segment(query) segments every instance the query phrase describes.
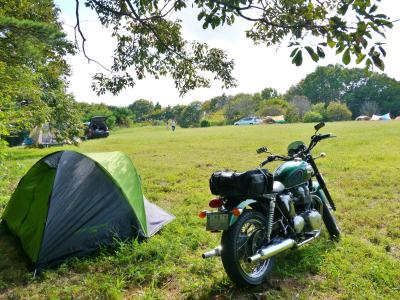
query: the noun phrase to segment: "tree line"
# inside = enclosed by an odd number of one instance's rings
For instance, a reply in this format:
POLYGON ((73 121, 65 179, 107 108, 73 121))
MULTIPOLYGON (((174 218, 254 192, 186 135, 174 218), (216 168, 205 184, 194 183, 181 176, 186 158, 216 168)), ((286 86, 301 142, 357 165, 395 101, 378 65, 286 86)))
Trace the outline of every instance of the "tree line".
POLYGON ((110 127, 119 126, 131 127, 136 123, 143 124, 165 124, 166 120, 175 119, 181 127, 190 127, 224 125, 232 124, 240 118, 251 116, 261 117, 283 115, 288 123, 301 122, 340 121, 353 119, 360 115, 367 115, 389 113, 393 116, 400 115, 400 83, 384 74, 370 72, 357 68, 348 69, 340 65, 330 65, 325 67, 318 67, 297 84, 289 88, 286 93, 280 94, 273 88, 268 87, 257 93, 253 94, 240 93, 235 95, 221 95, 202 102, 195 101, 187 105, 180 105, 162 107, 157 101, 155 105, 151 100, 140 99, 125 107, 108 106, 104 104, 78 104, 86 120, 95 115, 103 115, 108 116, 107 122, 110 127))

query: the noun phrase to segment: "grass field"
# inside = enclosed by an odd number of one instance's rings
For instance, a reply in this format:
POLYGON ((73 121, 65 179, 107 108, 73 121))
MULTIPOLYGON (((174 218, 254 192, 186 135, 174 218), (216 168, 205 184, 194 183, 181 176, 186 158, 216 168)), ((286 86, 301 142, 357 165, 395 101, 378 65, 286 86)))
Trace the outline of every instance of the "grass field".
MULTIPOLYGON (((205 209, 211 196, 208 187, 208 178, 213 171, 226 168, 241 170, 253 168, 263 158, 254 154, 258 146, 266 145, 275 153, 284 153, 288 143, 299 139, 308 140, 313 131, 311 124, 300 124, 273 126, 219 127, 196 129, 179 129, 173 133, 162 127, 125 129, 113 132, 109 138, 85 142, 74 150, 86 152, 123 151, 131 157, 141 175, 147 198, 176 215, 176 219, 157 235, 145 242, 118 243, 114 249, 105 249, 87 258, 69 260, 56 269, 48 270, 34 280, 28 271, 17 244, 0 228, 0 298, 52 298, 117 299, 121 298, 174 299, 184 298, 301 299, 400 299, 400 122, 393 121, 385 123, 357 122, 328 123, 322 131, 335 133, 339 138, 321 142, 314 152, 325 151, 328 157, 318 163, 338 208, 337 218, 344 235, 339 243, 329 242, 325 235, 316 242, 299 250, 280 255, 274 274, 264 285, 253 289, 236 289, 224 273, 220 259, 202 260, 201 253, 219 244, 220 235, 205 232, 204 221, 197 217, 199 211, 205 209)), ((0 181, 0 215, 22 175, 43 155, 60 149, 53 148, 44 150, 14 149, 9 151, 8 176, 0 181)))

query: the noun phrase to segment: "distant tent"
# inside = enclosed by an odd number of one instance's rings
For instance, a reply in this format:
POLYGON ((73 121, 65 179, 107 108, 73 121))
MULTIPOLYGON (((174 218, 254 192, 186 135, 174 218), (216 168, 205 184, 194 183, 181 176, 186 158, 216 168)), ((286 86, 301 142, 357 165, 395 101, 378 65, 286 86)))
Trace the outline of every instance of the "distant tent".
POLYGON ((264 123, 271 124, 275 123, 275 122, 273 118, 273 117, 268 116, 264 118, 263 121, 264 123))
POLYGON ((40 126, 36 126, 31 132, 29 136, 29 137, 34 145, 38 146, 47 147, 61 144, 57 142, 55 134, 48 123, 47 123, 40 126))
POLYGON ((278 116, 274 116, 272 117, 276 124, 277 123, 284 123, 286 122, 284 116, 282 115, 278 116))
POLYGON ((129 157, 120 152, 83 154, 71 151, 59 151, 44 157, 35 164, 20 181, 8 204, 2 217, 3 221, 10 231, 18 237, 25 252, 33 264, 35 268, 39 270, 49 265, 55 264, 70 256, 81 256, 98 249, 100 245, 110 245, 115 238, 126 239, 134 237, 149 237, 157 232, 174 217, 154 204, 147 201, 142 192, 140 178, 134 166, 129 157))
POLYGON ((264 118, 263 122, 266 123, 286 123, 286 122, 283 115, 279 115, 281 116, 268 116, 264 118))
POLYGON ((362 115, 362 116, 357 117, 355 120, 358 121, 368 121, 372 118, 371 117, 362 115))
POLYGON ((386 113, 388 114, 380 115, 375 115, 375 114, 371 117, 371 121, 389 120, 391 120, 390 113, 386 113))

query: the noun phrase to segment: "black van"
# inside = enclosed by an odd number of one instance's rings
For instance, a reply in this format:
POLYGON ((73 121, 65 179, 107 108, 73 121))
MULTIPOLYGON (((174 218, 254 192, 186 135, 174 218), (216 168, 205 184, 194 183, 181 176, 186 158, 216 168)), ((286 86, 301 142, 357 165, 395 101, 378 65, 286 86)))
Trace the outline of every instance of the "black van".
POLYGON ((87 139, 108 137, 109 135, 109 130, 107 126, 105 120, 106 122, 107 117, 103 116, 95 116, 90 119, 90 121, 85 123, 87 127, 85 131, 85 136, 87 139))

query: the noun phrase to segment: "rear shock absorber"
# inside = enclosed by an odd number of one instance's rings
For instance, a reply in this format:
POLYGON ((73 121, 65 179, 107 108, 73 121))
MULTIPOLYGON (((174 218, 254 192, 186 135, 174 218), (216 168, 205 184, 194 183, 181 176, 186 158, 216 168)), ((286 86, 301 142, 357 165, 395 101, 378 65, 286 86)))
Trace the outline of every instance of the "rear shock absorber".
POLYGON ((271 199, 269 206, 268 224, 267 227, 267 241, 269 244, 271 237, 273 225, 275 208, 276 204, 276 199, 274 198, 275 199, 271 199))

